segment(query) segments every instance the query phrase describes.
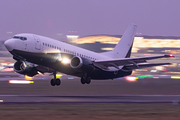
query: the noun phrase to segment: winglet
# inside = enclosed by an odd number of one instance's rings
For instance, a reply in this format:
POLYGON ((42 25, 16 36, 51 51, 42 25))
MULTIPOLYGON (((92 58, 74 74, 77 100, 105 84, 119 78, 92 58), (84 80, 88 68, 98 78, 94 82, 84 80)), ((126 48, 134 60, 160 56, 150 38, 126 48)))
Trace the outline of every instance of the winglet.
POLYGON ((176 57, 171 54, 169 54, 167 55, 163 55, 166 57, 176 57))

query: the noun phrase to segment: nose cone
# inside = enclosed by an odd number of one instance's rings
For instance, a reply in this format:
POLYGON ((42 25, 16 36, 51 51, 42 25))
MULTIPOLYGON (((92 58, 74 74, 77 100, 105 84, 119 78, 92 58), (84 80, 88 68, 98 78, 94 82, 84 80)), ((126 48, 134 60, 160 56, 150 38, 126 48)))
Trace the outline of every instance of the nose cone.
POLYGON ((6 40, 4 43, 5 46, 8 51, 12 51, 14 49, 15 43, 13 39, 8 39, 10 40, 6 40))

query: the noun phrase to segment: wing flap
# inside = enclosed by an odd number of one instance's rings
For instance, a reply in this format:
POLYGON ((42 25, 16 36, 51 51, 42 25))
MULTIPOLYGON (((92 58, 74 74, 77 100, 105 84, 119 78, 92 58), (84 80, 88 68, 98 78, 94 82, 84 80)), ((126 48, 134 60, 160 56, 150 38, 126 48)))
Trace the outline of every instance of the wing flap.
POLYGON ((155 63, 151 64, 142 64, 138 65, 138 67, 134 65, 125 66, 123 67, 127 70, 140 69, 147 67, 150 67, 164 65, 170 65, 172 63, 155 63))

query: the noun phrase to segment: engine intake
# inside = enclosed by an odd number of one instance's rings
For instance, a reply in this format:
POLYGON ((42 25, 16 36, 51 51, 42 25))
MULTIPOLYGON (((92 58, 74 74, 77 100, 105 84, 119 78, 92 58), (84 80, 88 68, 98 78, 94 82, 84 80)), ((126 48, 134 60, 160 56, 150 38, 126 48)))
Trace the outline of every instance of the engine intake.
POLYGON ((82 59, 81 57, 77 56, 76 56, 72 58, 70 62, 70 66, 74 69, 78 70, 79 71, 87 72, 91 72, 95 69, 92 64, 92 62, 86 59, 82 59))
POLYGON ((31 77, 37 74, 38 74, 37 71, 36 67, 32 66, 30 63, 17 61, 14 65, 14 71, 20 74, 27 75, 31 77))
POLYGON ((81 58, 77 56, 75 57, 74 57, 71 59, 70 66, 73 68, 77 69, 81 67, 82 67, 83 62, 81 58))

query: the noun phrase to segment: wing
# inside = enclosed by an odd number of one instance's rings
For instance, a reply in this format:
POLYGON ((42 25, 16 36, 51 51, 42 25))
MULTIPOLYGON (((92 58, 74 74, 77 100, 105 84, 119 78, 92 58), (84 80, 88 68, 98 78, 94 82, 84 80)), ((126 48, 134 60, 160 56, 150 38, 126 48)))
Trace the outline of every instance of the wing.
MULTIPOLYGON (((145 67, 145 66, 149 67, 153 66, 157 66, 158 64, 150 64, 148 65, 146 64, 142 65, 137 63, 144 63, 148 61, 146 60, 159 59, 157 58, 162 58, 175 57, 171 55, 160 55, 158 56, 149 56, 143 57, 127 58, 112 59, 108 60, 97 60, 93 62, 94 66, 98 67, 99 68, 104 70, 109 71, 119 70, 121 68, 118 66, 129 66, 129 70, 130 68, 133 69, 139 69, 139 67, 145 67)), ((159 63, 160 65, 164 64, 162 65, 171 64, 169 63, 159 63)))

